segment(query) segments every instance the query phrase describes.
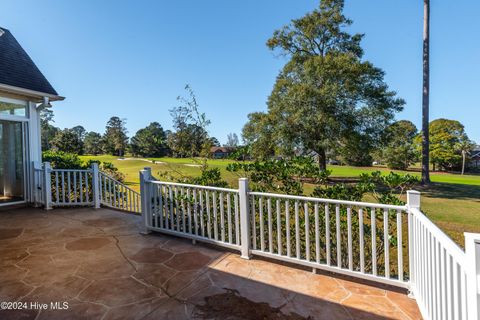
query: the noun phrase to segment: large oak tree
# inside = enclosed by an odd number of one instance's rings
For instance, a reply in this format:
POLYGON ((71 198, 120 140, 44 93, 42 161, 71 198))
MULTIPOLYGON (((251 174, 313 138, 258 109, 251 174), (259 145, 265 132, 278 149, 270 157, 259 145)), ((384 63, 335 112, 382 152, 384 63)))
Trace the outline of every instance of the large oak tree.
MULTIPOLYGON (((326 169, 327 154, 330 150, 356 147, 349 144, 349 138, 353 137, 367 146, 375 146, 383 129, 394 119, 394 113, 402 110, 404 101, 396 97, 396 93, 389 90, 384 81, 384 72, 369 62, 362 60, 363 51, 360 45, 363 35, 347 33, 346 28, 353 23, 343 15, 344 2, 340 0, 322 0, 319 8, 276 31, 267 42, 268 47, 287 57, 288 61, 278 76, 272 92, 268 100, 268 109, 267 116, 273 132, 270 132, 277 149, 287 148, 297 148, 309 152, 314 152, 318 155, 320 170, 326 169)), ((361 152, 348 152, 353 155, 368 152, 368 148, 362 147, 361 152)), ((256 126, 255 122, 246 126, 256 126)), ((263 130, 250 130, 258 133, 263 130)))

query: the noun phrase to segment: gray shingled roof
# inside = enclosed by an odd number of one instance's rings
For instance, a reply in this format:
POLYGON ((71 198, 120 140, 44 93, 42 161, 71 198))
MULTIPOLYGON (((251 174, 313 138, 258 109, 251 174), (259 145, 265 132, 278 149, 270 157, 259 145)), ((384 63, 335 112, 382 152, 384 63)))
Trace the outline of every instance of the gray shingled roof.
POLYGON ((40 71, 32 60, 9 31, 9 30, 0 27, 0 29, 4 31, 3 35, 0 35, 0 84, 4 84, 49 94, 54 95, 59 95, 40 71))

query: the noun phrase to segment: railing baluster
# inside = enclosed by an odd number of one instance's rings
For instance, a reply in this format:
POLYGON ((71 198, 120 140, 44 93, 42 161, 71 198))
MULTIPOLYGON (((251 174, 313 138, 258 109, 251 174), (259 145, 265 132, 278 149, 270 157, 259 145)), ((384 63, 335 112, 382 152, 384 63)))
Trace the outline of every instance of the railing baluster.
POLYGON ((157 192, 159 205, 158 204, 159 209, 158 216, 159 222, 159 226, 160 228, 164 228, 164 211, 162 187, 164 186, 160 185, 156 185, 157 192))
POLYGON ((179 205, 178 196, 178 189, 176 185, 174 188, 174 222, 176 226, 177 231, 180 232, 181 223, 180 218, 181 220, 181 209, 179 205))
POLYGON ((388 224, 388 210, 384 209, 383 217, 384 223, 384 244, 385 264, 385 277, 388 278, 390 277, 390 273, 389 252, 389 247, 390 241, 389 243, 388 224))
POLYGON ((264 228, 263 209, 263 197, 259 197, 259 216, 260 234, 260 249, 261 251, 265 251, 264 232, 264 228))
POLYGON ((220 192, 219 196, 220 210, 220 225, 221 241, 224 242, 225 242, 225 226, 224 207, 224 199, 223 192, 220 192))
POLYGON ((185 200, 185 191, 183 187, 181 189, 181 202, 182 220, 182 232, 187 233, 186 228, 186 219, 185 200))
POLYGON ((89 200, 89 188, 88 175, 88 171, 85 171, 85 177, 86 193, 86 201, 88 204, 89 200))
POLYGON ((174 218, 174 204, 173 189, 170 185, 169 187, 169 200, 170 208, 169 212, 170 218, 170 229, 173 231, 175 229, 174 218))
POLYGON ((269 252, 272 253, 273 253, 273 236, 272 217, 271 204, 271 200, 270 196, 267 200, 268 218, 268 234, 269 248, 269 252))
POLYGON ((200 217, 199 215, 200 221, 200 226, 201 236, 203 237, 205 236, 204 223, 204 210, 203 195, 203 191, 201 190, 199 190, 200 198, 200 217))
POLYGON ((193 234, 192 229, 192 223, 191 206, 191 201, 190 188, 187 188, 186 194, 187 200, 187 208, 188 226, 188 233, 193 234))
POLYGON ((155 217, 153 220, 153 224, 155 228, 159 228, 159 210, 160 212, 159 206, 157 200, 159 195, 158 186, 153 184, 150 185, 150 186, 153 191, 153 205, 154 209, 153 211, 155 215, 155 217))
POLYGON ((217 194, 214 190, 213 195, 213 220, 214 238, 216 240, 218 240, 218 219, 217 200, 217 194))
POLYGON ((62 193, 62 203, 65 203, 65 182, 64 171, 62 171, 61 173, 61 177, 62 193))
POLYGON ((377 252, 376 248, 377 244, 376 227, 376 210, 375 208, 371 208, 371 235, 372 255, 372 274, 377 277, 377 256, 376 252, 377 252))
POLYGON ((314 218, 315 224, 315 247, 316 259, 315 259, 317 263, 320 263, 320 239, 319 220, 319 204, 317 203, 315 203, 314 208, 314 212, 315 220, 314 218))
POLYGON ((327 265, 330 266, 331 264, 331 251, 330 244, 331 246, 330 229, 330 224, 329 205, 327 204, 325 204, 325 224, 326 244, 326 255, 327 265))
POLYGON ((335 210, 336 216, 336 231, 337 259, 337 267, 341 268, 342 267, 341 254, 341 243, 340 224, 340 207, 337 203, 335 210))
POLYGON ((347 207, 347 233, 348 239, 347 237, 348 251, 348 265, 350 270, 353 270, 353 253, 352 234, 352 219, 351 206, 347 207))
POLYGON ((74 197, 74 202, 77 203, 78 201, 77 196, 78 198, 77 191, 77 172, 73 172, 73 181, 74 197))
POLYGON ((72 202, 71 187, 71 181, 70 177, 71 173, 70 171, 67 171, 67 184, 68 196, 67 194, 68 203, 71 203, 72 202))
POLYGON ((59 178, 58 171, 55 171, 55 177, 56 193, 55 191, 56 199, 56 200, 57 205, 60 201, 58 200, 60 200, 59 195, 59 178))
POLYGON ((450 255, 448 255, 447 258, 447 270, 446 274, 447 278, 447 311, 448 319, 453 319, 453 310, 452 306, 453 302, 452 278, 452 271, 451 260, 452 260, 450 255))
POLYGON ((308 202, 305 202, 304 205, 305 233, 306 254, 305 254, 307 262, 308 261, 310 261, 310 237, 309 233, 310 229, 309 224, 309 215, 308 202))
POLYGON ((403 249, 402 228, 402 213, 401 211, 397 211, 397 248, 398 254, 397 252, 398 259, 397 257, 398 265, 398 279, 403 282, 403 249))
POLYGON ((282 255, 282 239, 281 220, 281 206, 280 201, 278 198, 276 202, 277 216, 277 253, 280 255, 282 255))
POLYGON ((211 215, 209 193, 210 192, 206 191, 206 203, 207 221, 207 234, 209 239, 213 238, 212 237, 211 228, 211 215))
POLYGON ((290 230, 290 218, 289 201, 287 201, 289 200, 285 201, 286 220, 286 237, 287 253, 287 257, 291 257, 291 242, 290 235, 291 237, 290 230))
POLYGON ((454 261, 452 270, 453 274, 453 305, 454 309, 453 310, 454 319, 460 319, 460 299, 458 295, 459 293, 458 284, 458 263, 454 261))
POLYGON ((440 288, 441 294, 441 298, 442 314, 445 315, 447 314, 447 308, 446 287, 446 263, 445 250, 441 245, 440 247, 440 272, 441 276, 440 278, 441 290, 440 288))
POLYGON ((256 250, 257 248, 256 226, 256 221, 255 202, 255 196, 251 196, 251 220, 252 228, 251 232, 252 234, 251 236, 253 241, 252 242, 253 249, 256 250))
POLYGON ((231 195, 230 193, 226 193, 227 199, 227 214, 228 232, 228 241, 230 244, 234 243, 233 239, 232 238, 233 234, 232 221, 231 202, 231 195))
POLYGON ((360 272, 363 273, 365 272, 365 263, 364 244, 364 229, 363 214, 363 210, 361 207, 358 212, 359 216, 359 236, 360 266, 360 272))
POLYGON ((467 291, 466 280, 466 275, 462 269, 460 272, 461 282, 460 286, 461 306, 461 311, 462 319, 467 319, 467 294, 466 289, 467 291))
POLYGON ((300 259, 300 234, 299 215, 299 204, 298 200, 295 200, 295 235, 296 251, 296 255, 297 259, 300 259))
POLYGON ((198 208, 197 195, 197 191, 196 189, 192 189, 194 202, 193 212, 194 218, 194 232, 198 237, 198 208))
POLYGON ((239 245, 240 245, 240 231, 239 212, 238 193, 236 193, 234 194, 235 218, 235 224, 236 244, 239 245))

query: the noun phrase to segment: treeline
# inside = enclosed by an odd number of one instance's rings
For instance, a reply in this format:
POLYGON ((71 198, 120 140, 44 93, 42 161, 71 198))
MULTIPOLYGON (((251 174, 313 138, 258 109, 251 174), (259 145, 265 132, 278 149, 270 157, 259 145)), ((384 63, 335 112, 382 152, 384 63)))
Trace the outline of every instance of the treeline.
MULTIPOLYGON (((137 131, 133 137, 129 138, 126 126, 126 119, 122 119, 116 116, 111 117, 106 124, 105 130, 103 134, 91 131, 89 132, 81 125, 70 128, 61 129, 54 126, 54 115, 51 109, 43 110, 41 116, 42 138, 42 149, 82 155, 87 154, 93 155, 104 154, 119 156, 129 155, 144 157, 161 157, 165 156, 182 157, 208 157, 212 146, 220 146, 218 139, 209 135, 206 128, 211 123, 206 118, 205 114, 199 112, 195 96, 189 85, 185 87, 188 97, 178 97, 179 105, 170 110, 173 123, 173 131, 164 129, 158 122, 153 122, 144 128, 137 131)), ((238 138, 236 134, 229 134, 227 146, 234 147, 238 145, 238 138)))
MULTIPOLYGON (((325 145, 327 162, 333 164, 342 164, 354 166, 370 166, 374 164, 383 164, 392 169, 404 170, 420 160, 421 154, 421 133, 411 121, 401 120, 388 125, 378 133, 375 143, 368 142, 372 138, 365 135, 361 138, 352 135, 351 141, 342 142, 339 138, 337 143, 333 143, 325 145)), ((430 161, 434 170, 461 170, 468 166, 469 157, 476 146, 474 142, 469 139, 463 125, 459 121, 447 119, 436 119, 430 123, 430 161)), ((252 158, 265 160, 274 157, 283 157, 287 155, 308 155, 318 157, 316 153, 300 144, 285 145, 277 146, 275 139, 272 139, 270 131, 265 132, 265 127, 258 124, 256 116, 250 116, 250 121, 243 127, 243 138, 249 142, 249 152, 252 158)), ((291 135, 301 135, 303 132, 292 132, 291 135)))

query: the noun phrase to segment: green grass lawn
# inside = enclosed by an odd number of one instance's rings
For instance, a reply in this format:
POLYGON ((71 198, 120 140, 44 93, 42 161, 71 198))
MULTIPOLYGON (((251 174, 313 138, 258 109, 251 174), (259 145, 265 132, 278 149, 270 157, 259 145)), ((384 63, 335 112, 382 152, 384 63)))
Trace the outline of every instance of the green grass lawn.
MULTIPOLYGON (((463 232, 480 232, 480 175, 463 175, 447 173, 431 173, 432 184, 427 187, 417 187, 422 193, 422 211, 442 229, 450 235, 458 244, 463 245, 463 232)), ((190 159, 164 158, 158 158, 127 160, 119 160, 117 156, 81 156, 83 160, 93 159, 111 162, 124 174, 126 183, 135 189, 139 190, 139 171, 145 167, 151 167, 153 175, 169 181, 169 176, 195 176, 200 174, 200 169, 194 165, 200 164, 190 159)), ((387 173, 392 170, 382 167, 361 167, 339 166, 329 166, 328 169, 332 170, 332 177, 354 178, 365 172, 370 172, 378 170, 387 173)), ((226 170, 227 165, 233 162, 230 160, 208 160, 209 166, 219 168, 225 180, 232 186, 236 186, 239 176, 226 170)), ((396 171, 421 176, 417 169, 410 171, 396 171)))

